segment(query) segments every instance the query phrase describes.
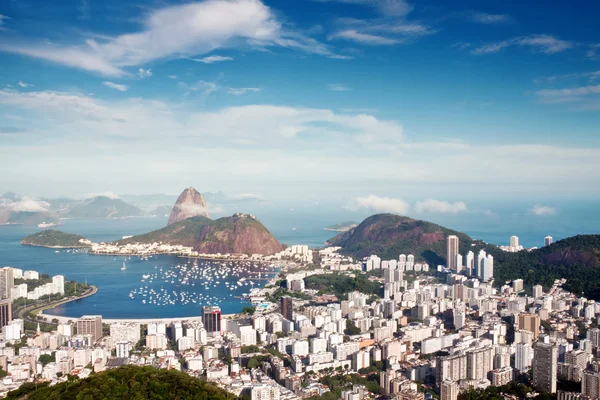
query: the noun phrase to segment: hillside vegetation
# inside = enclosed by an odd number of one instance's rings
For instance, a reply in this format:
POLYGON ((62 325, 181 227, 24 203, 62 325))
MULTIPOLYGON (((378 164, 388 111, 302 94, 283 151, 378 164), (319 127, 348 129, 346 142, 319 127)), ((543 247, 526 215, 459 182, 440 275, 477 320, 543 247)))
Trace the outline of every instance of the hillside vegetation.
POLYGON ((49 229, 35 233, 24 238, 21 243, 27 245, 49 247, 78 248, 88 247, 90 246, 80 242, 81 239, 85 239, 84 237, 79 235, 66 233, 58 230, 49 229))
MULTIPOLYGON (((553 285, 554 280, 563 278, 567 279, 566 289, 578 294, 582 294, 586 297, 600 300, 600 235, 579 235, 558 241, 549 246, 543 247, 530 252, 526 251, 515 253, 504 252, 494 246, 483 247, 494 256, 495 280, 499 285, 509 280, 522 278, 526 286, 530 287, 536 284, 541 284, 547 288, 553 285)), ((475 250, 482 246, 476 246, 475 250)))
POLYGON ((146 234, 134 236, 124 240, 119 240, 117 244, 162 242, 174 245, 181 245, 194 248, 194 250, 204 253, 255 254, 272 254, 283 250, 283 246, 276 240, 266 227, 253 217, 245 214, 236 214, 230 217, 225 217, 214 220, 201 216, 192 217, 170 225, 166 227, 146 234))
POLYGON ((66 382, 53 386, 38 385, 31 383, 25 384, 15 391, 10 392, 6 398, 10 400, 67 400, 71 399, 108 400, 118 400, 125 399, 134 400, 165 399, 190 400, 195 399, 218 400, 233 400, 238 398, 213 385, 174 370, 157 369, 152 367, 125 366, 120 368, 106 371, 92 375, 88 378, 81 380, 73 378, 66 382))
POLYGON ((460 242, 460 252, 464 253, 469 250, 473 241, 468 235, 455 231, 427 221, 417 220, 408 217, 391 214, 377 214, 367 218, 356 227, 329 240, 330 245, 343 247, 342 253, 361 258, 375 253, 383 259, 397 259, 400 254, 413 254, 416 261, 426 261, 431 265, 445 264, 446 250, 446 239, 448 235, 458 235, 460 242))

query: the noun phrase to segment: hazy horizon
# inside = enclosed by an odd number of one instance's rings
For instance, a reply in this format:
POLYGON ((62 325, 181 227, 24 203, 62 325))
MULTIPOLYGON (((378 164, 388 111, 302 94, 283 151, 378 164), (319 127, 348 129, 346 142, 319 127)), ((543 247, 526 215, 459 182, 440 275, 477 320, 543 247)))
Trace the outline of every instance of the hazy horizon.
POLYGON ((600 194, 599 48, 593 34, 597 4, 586 10, 566 6, 542 7, 530 0, 513 4, 467 0, 445 4, 397 0, 389 1, 303 0, 296 2, 245 0, 172 1, 152 3, 142 10, 132 2, 110 1, 80 4, 74 0, 46 7, 40 0, 0 3, 0 187, 33 197, 83 197, 91 193, 177 193, 191 185, 203 192, 224 191, 232 196, 248 194, 287 204, 297 200, 366 205, 402 210, 403 203, 446 210, 485 209, 484 202, 527 202, 529 207, 557 208, 556 202, 593 199, 600 194), (560 23, 566 19, 578 21, 576 25, 560 23))

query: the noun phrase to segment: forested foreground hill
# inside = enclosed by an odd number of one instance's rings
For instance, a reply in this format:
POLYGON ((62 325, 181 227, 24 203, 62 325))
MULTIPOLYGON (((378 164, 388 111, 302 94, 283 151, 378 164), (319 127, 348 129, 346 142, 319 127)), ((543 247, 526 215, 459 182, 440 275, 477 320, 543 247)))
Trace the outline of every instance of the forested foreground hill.
POLYGON ((135 400, 164 399, 190 400, 194 399, 217 400, 237 400, 237 397, 214 385, 189 376, 179 371, 159 369, 151 367, 124 366, 120 368, 106 371, 96 374, 82 380, 72 377, 69 381, 53 386, 44 386, 31 383, 23 385, 20 389, 10 392, 6 398, 10 400, 59 400, 82 399, 97 400, 95 399, 120 400, 124 399, 135 400))
MULTIPOLYGON (((494 267, 495 279, 498 284, 502 284, 506 281, 519 278, 523 279, 526 286, 532 286, 536 284, 541 284, 547 288, 553 284, 554 280, 564 278, 568 280, 564 288, 578 294, 582 294, 586 297, 600 300, 600 235, 579 235, 558 241, 549 246, 544 247, 531 251, 523 251, 516 253, 504 252, 494 246, 488 246, 484 248, 494 256, 494 267)), ((479 247, 472 249, 476 252, 479 247)))

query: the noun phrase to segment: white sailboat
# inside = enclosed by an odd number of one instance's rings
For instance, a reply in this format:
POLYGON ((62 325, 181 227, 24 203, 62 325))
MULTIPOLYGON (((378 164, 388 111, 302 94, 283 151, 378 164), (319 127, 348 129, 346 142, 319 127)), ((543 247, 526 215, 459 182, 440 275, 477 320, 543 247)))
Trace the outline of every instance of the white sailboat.
POLYGON ((121 268, 121 271, 125 271, 126 269, 126 265, 124 260, 123 263, 123 264, 121 268))

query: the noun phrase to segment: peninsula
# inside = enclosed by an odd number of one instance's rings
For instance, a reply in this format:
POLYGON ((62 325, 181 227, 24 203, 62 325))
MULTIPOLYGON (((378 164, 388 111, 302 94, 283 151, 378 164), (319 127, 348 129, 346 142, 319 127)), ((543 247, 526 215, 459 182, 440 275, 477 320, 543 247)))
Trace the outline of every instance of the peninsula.
POLYGON ((48 230, 44 230, 28 236, 21 240, 21 244, 26 245, 60 249, 61 248, 89 248, 92 246, 92 242, 80 235, 67 233, 57 230, 50 229, 48 230))

